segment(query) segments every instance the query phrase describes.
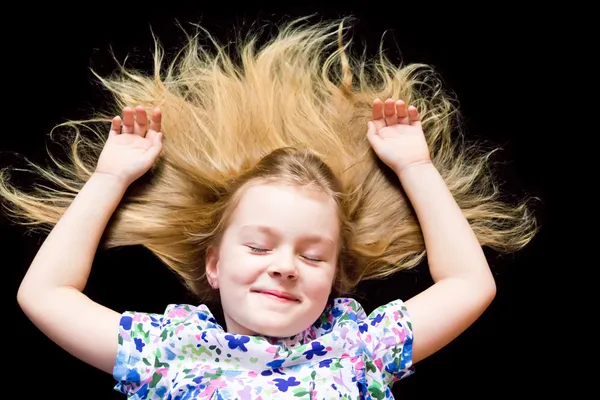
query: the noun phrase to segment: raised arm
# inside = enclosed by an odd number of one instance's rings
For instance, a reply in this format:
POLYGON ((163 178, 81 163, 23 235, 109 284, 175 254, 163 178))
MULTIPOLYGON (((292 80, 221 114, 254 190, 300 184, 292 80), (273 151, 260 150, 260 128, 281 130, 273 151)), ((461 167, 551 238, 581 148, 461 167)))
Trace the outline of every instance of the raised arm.
POLYGON ((161 150, 160 112, 155 110, 149 131, 146 114, 143 108, 138 108, 136 123, 133 110, 125 108, 122 122, 119 116, 113 120, 109 137, 98 162, 96 170, 43 243, 21 283, 17 296, 18 303, 29 319, 48 337, 65 350, 85 362, 110 374, 116 361, 118 327, 120 314, 94 302, 82 293, 88 280, 92 263, 101 237, 111 216, 117 207, 130 183, 148 170, 161 150))
POLYGON ((478 319, 495 297, 496 286, 482 249, 475 235, 439 173, 431 162, 416 108, 407 106, 401 101, 396 102, 389 100, 383 103, 377 99, 373 105, 373 121, 369 123, 368 137, 373 148, 380 158, 395 171, 415 211, 424 236, 430 272, 435 284, 406 302, 411 318, 414 335, 413 350, 413 363, 420 361, 447 345, 478 319))

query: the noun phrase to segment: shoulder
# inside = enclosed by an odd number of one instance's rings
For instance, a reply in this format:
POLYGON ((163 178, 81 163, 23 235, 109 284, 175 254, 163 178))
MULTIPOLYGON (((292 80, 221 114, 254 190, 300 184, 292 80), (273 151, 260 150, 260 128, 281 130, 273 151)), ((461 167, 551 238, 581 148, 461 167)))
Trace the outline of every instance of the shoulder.
POLYGON ((373 310, 368 316, 364 308, 358 300, 348 297, 336 297, 329 302, 323 314, 325 316, 332 315, 336 318, 353 319, 361 320, 372 319, 382 314, 391 313, 397 313, 396 316, 401 317, 408 316, 408 310, 403 300, 397 299, 382 305, 373 310))
POLYGON ((405 302, 397 298, 396 300, 380 306, 375 309, 369 314, 368 318, 373 325, 383 323, 392 324, 405 323, 410 326, 410 316, 405 302))
POLYGON ((119 359, 130 358, 135 355, 135 359, 152 358, 156 349, 166 342, 174 340, 181 342, 196 336, 199 332, 212 328, 223 330, 217 323, 209 309, 205 305, 196 306, 185 304, 172 304, 167 306, 163 313, 152 313, 132 311, 126 311, 121 314, 118 336, 119 350, 119 359))
POLYGON ((359 302, 351 298, 333 298, 328 303, 325 309, 313 326, 321 335, 332 330, 337 326, 338 328, 342 324, 349 322, 354 322, 356 323, 367 318, 363 308, 359 302))
POLYGON ((353 321, 358 323, 365 322, 376 324, 383 321, 384 317, 391 321, 397 322, 401 320, 409 320, 410 318, 406 305, 400 298, 378 307, 368 314, 365 311, 362 305, 356 299, 340 297, 332 299, 318 322, 321 324, 328 323, 339 322, 348 320, 353 321))
POLYGON ((208 307, 204 305, 174 304, 170 304, 165 309, 163 313, 152 313, 133 311, 126 311, 121 314, 120 325, 121 329, 127 331, 138 328, 145 328, 149 330, 162 330, 173 326, 186 325, 195 325, 200 326, 204 329, 215 328, 220 328, 220 327, 208 307))
POLYGON ((332 299, 331 313, 338 318, 343 319, 348 319, 357 321, 365 319, 367 317, 364 309, 360 302, 355 299, 351 298, 343 297, 332 299))
POLYGON ((201 329, 210 329, 212 328, 221 329, 209 308, 203 304, 195 306, 196 305, 180 304, 171 304, 166 309, 164 313, 164 326, 177 325, 195 325, 201 327, 201 329))
POLYGON ((152 313, 132 311, 125 311, 121 315, 118 337, 118 350, 116 362, 113 371, 113 376, 117 382, 116 389, 123 393, 130 394, 138 392, 142 394, 150 390, 150 385, 153 381, 157 391, 168 383, 162 378, 160 385, 155 381, 157 368, 164 371, 176 366, 177 357, 183 354, 183 346, 197 342, 197 336, 200 332, 212 328, 223 330, 217 323, 209 309, 205 305, 171 304, 166 307, 162 313, 152 313))
POLYGON ((367 315, 363 312, 363 318, 358 321, 358 336, 364 345, 362 349, 367 357, 366 366, 368 371, 379 371, 372 378, 376 375, 376 380, 381 379, 387 384, 411 375, 414 371, 412 359, 413 336, 412 323, 405 302, 399 298, 376 308, 367 315))
POLYGON ((320 329, 324 330, 328 328, 332 330, 346 329, 348 327, 356 331, 361 341, 365 343, 367 348, 372 347, 380 350, 390 347, 407 346, 407 348, 411 346, 413 338, 412 322, 406 306, 403 300, 397 299, 376 308, 368 314, 357 300, 350 298, 335 298, 321 319, 320 329))

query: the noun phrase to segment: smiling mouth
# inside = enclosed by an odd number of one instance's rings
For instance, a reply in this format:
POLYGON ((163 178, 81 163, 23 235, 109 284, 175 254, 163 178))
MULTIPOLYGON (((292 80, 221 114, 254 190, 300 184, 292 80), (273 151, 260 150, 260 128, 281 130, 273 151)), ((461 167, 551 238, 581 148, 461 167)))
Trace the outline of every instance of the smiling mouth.
POLYGON ((259 290, 255 291, 254 292, 265 296, 274 300, 276 300, 282 302, 300 302, 299 299, 287 294, 275 291, 257 291, 259 290))

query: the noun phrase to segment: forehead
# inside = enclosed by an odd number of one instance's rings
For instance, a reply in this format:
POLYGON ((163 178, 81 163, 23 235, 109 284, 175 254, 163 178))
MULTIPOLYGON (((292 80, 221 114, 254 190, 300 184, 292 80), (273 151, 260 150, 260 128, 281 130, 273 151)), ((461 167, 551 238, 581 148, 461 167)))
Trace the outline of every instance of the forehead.
POLYGON ((241 230, 244 226, 267 226, 284 234, 295 235, 313 235, 318 234, 330 237, 335 240, 339 235, 339 216, 337 206, 334 199, 329 195, 318 188, 276 184, 254 184, 244 189, 230 221, 230 226, 241 230))

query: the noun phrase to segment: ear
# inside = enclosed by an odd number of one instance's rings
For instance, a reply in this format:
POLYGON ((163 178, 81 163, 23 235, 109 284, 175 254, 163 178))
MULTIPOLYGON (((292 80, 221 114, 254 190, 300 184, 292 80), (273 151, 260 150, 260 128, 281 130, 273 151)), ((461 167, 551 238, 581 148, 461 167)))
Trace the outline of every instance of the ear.
POLYGON ((206 255, 206 263, 205 265, 207 278, 210 285, 213 289, 219 289, 218 280, 219 256, 218 248, 212 245, 208 247, 206 255))

